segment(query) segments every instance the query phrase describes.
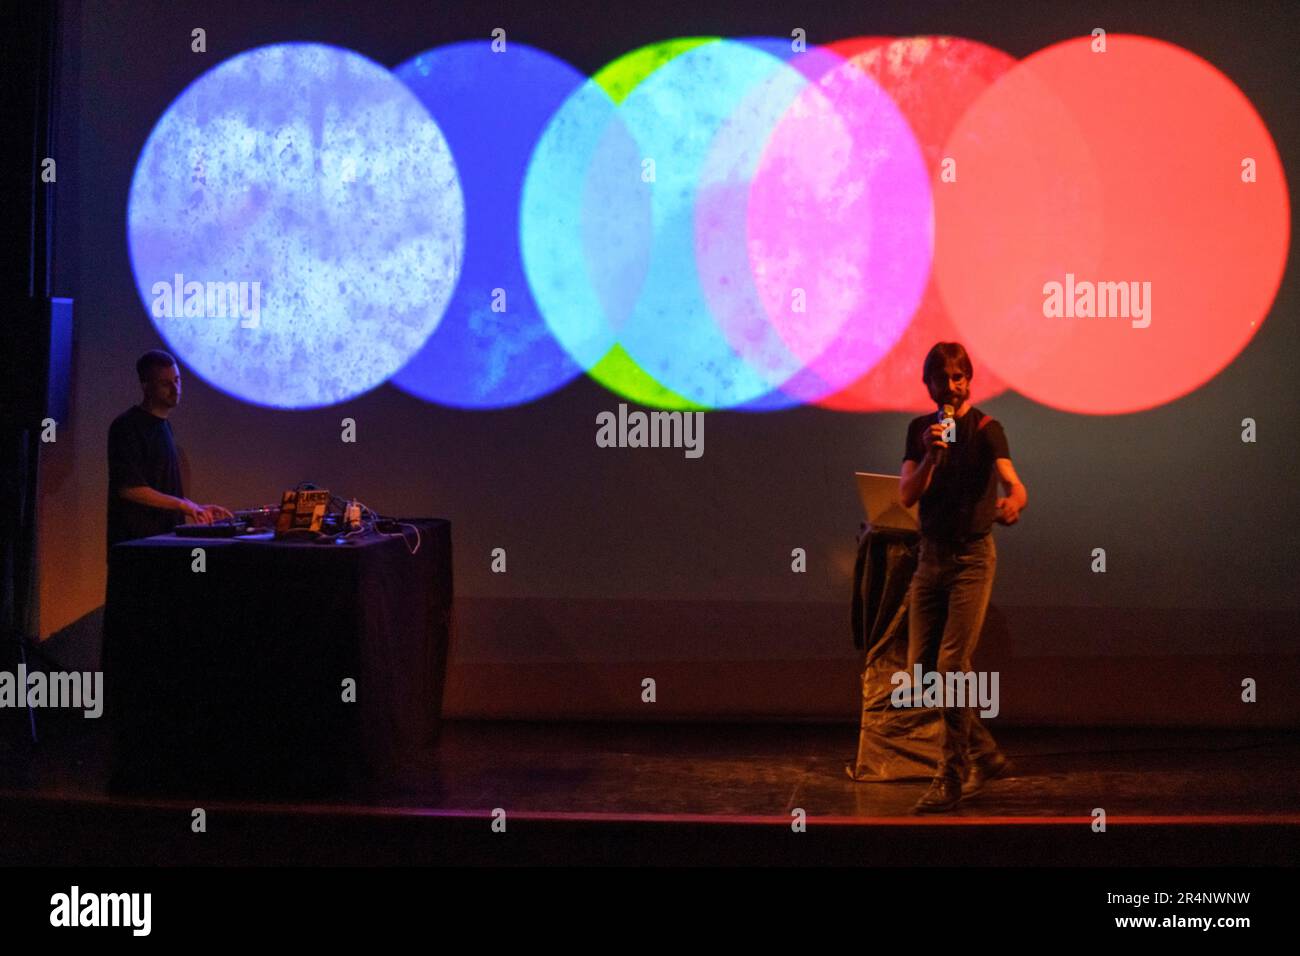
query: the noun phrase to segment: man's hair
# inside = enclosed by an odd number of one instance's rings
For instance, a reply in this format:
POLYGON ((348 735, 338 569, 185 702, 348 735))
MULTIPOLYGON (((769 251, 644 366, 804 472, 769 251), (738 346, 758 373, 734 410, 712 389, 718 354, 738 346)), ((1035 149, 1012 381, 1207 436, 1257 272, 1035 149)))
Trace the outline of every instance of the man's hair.
POLYGON ((939 342, 934 345, 928 353, 923 364, 923 381, 928 387, 933 376, 943 373, 949 360, 955 360, 969 381, 973 376, 973 369, 971 361, 967 352, 961 344, 956 342, 939 342))
POLYGON ((150 350, 143 354, 135 364, 140 383, 147 383, 151 379, 153 371, 160 368, 169 368, 177 363, 171 354, 161 350, 150 350))

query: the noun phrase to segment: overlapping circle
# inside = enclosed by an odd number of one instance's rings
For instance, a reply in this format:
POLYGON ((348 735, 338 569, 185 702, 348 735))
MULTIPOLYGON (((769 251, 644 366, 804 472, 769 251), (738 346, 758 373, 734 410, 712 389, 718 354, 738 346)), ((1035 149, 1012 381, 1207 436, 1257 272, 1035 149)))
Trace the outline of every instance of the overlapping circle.
POLYGON ((308 43, 259 47, 216 66, 190 85, 156 125, 137 164, 128 211, 129 245, 141 298, 154 305, 159 280, 259 281, 264 292, 258 326, 204 315, 151 315, 169 345, 215 386, 259 404, 296 408, 341 402, 389 380, 417 398, 464 408, 499 408, 537 399, 584 373, 625 399, 659 408, 769 410, 810 403, 847 412, 928 408, 918 363, 934 340, 959 338, 973 355, 981 401, 1008 387, 1051 407, 1095 415, 1129 412, 1171 401, 1209 380, 1241 351, 1268 314, 1289 247, 1289 194, 1274 142, 1249 101, 1220 71, 1180 47, 1141 36, 1110 36, 1100 51, 1092 37, 1058 43, 1021 61, 983 44, 949 37, 851 39, 805 50, 777 38, 687 38, 649 45, 619 58, 589 79, 548 53, 519 44, 463 43, 433 49, 389 71, 352 52, 308 43), (1055 282, 1080 299, 1051 298, 1055 282))

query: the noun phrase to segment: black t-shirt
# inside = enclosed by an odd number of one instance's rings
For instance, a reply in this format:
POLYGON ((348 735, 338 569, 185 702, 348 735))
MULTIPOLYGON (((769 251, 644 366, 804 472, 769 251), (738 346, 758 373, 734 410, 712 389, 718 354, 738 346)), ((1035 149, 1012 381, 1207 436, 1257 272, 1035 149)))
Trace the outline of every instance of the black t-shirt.
POLYGON ((169 422, 146 411, 139 406, 134 406, 113 420, 109 430, 108 445, 109 478, 107 547, 116 543, 169 532, 184 519, 180 512, 149 507, 125 500, 118 495, 119 489, 145 485, 165 494, 183 498, 179 461, 169 422))
MULTIPOLYGON (((922 535, 941 541, 957 541, 989 532, 996 516, 997 482, 996 458, 1010 458, 1006 435, 1000 423, 990 418, 982 429, 979 424, 987 417, 980 409, 972 407, 964 416, 956 419, 956 441, 949 443, 946 463, 935 468, 930 485, 919 501, 922 535)), ((915 418, 909 425, 904 460, 920 462, 925 455, 927 444, 925 436, 930 426, 939 420, 937 412, 915 418)))

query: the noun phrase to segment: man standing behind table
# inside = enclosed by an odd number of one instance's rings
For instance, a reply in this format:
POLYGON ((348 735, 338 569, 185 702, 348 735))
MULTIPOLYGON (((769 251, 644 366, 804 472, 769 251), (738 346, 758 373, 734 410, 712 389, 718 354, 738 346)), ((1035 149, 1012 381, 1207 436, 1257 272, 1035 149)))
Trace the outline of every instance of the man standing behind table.
POLYGON ((108 440, 109 485, 108 494, 107 545, 169 532, 188 519, 191 523, 210 524, 216 519, 233 517, 230 511, 219 505, 199 505, 184 496, 177 452, 168 416, 181 400, 181 375, 173 357, 162 350, 151 350, 140 357, 135 366, 143 394, 142 401, 117 417, 110 426, 108 440))

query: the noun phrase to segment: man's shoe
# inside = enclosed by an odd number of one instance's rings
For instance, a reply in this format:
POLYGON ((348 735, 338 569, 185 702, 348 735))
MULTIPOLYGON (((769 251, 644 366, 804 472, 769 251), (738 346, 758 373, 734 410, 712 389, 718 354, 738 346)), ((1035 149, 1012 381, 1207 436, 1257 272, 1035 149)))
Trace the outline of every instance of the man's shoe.
POLYGON ((934 778, 929 788, 915 806, 914 810, 919 813, 934 812, 943 812, 954 808, 962 797, 962 787, 959 780, 945 776, 934 778))
POLYGON ((992 757, 973 762, 963 787, 966 794, 970 795, 982 789, 988 781, 994 779, 1008 775, 1011 769, 1011 762, 999 752, 992 757))

